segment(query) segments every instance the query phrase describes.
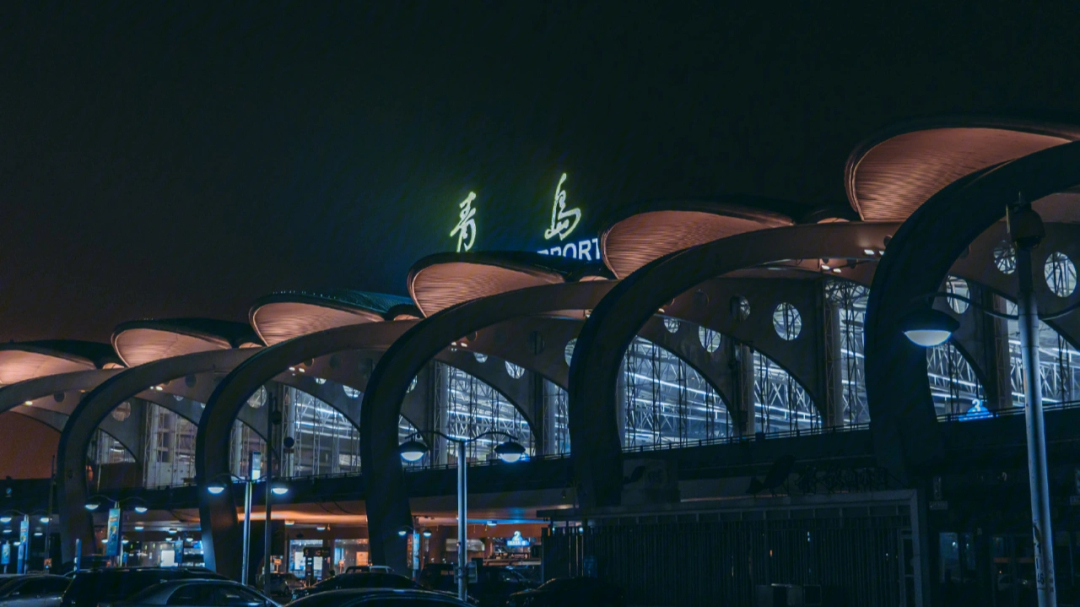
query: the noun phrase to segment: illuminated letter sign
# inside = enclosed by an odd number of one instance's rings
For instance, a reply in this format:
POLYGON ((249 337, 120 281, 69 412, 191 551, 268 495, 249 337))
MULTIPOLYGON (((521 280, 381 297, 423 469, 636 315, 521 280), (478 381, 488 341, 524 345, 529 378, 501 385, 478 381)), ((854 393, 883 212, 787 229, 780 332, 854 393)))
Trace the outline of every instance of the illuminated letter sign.
POLYGON ((577 208, 566 210, 566 193, 562 187, 567 178, 567 174, 563 173, 558 183, 555 194, 550 227, 544 233, 545 239, 550 239, 557 235, 561 241, 566 238, 577 226, 581 218, 581 211, 577 208))
POLYGON ((476 234, 476 223, 475 219, 476 211, 471 205, 476 196, 475 192, 470 192, 465 200, 458 205, 461 210, 458 223, 449 235, 458 237, 457 252, 466 251, 470 250, 475 242, 476 234))

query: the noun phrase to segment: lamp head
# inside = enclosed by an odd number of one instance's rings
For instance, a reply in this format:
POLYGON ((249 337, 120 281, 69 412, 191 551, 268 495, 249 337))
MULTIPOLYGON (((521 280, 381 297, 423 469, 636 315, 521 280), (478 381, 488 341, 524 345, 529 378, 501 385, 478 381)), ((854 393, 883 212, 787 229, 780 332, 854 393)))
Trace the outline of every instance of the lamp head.
POLYGON ((923 309, 908 315, 900 322, 900 327, 907 338, 920 347, 934 347, 946 342, 959 327, 959 322, 951 316, 941 311, 933 309, 923 309))
POLYGON ((13 517, 9 515, 3 515, 5 516, 0 516, 0 523, 6 524, 11 522, 13 519, 13 517))
POLYGON ((100 507, 101 503, 96 500, 92 500, 87 502, 84 506, 86 510, 91 511, 96 511, 100 507))
POLYGON ((428 453, 428 447, 422 442, 415 440, 410 440, 399 446, 399 453, 403 460, 410 463, 416 462, 423 458, 428 453))
POLYGON ((426 538, 430 538, 432 535, 432 531, 429 529, 425 528, 422 532, 422 536, 426 538))
POLYGON ((520 460, 525 455, 526 449, 520 444, 513 440, 509 440, 495 447, 495 452, 499 459, 507 463, 514 463, 520 460))
POLYGON ((140 504, 134 507, 134 511, 137 513, 142 514, 146 513, 148 511, 148 507, 144 505, 140 504))
POLYGON ((411 528, 407 527, 402 527, 397 530, 397 535, 400 537, 404 537, 409 534, 413 531, 411 528))
POLYGON ((207 490, 210 494, 215 495, 221 494, 225 491, 226 487, 224 482, 218 481, 214 481, 207 485, 207 490))
POLYGON ((290 490, 288 485, 284 483, 280 482, 276 482, 271 486, 271 491, 274 495, 281 496, 286 495, 290 490))
POLYGON ((42 516, 39 518, 39 522, 43 524, 49 524, 50 520, 50 517, 46 516, 42 516))

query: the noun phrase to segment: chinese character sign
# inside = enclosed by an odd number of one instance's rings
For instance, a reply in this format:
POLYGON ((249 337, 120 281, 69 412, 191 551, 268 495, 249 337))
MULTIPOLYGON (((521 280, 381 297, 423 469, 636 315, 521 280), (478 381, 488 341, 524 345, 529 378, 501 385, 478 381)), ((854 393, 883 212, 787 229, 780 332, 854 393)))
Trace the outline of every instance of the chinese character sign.
POLYGON ((457 236, 457 252, 465 251, 469 251, 475 243, 477 229, 475 217, 477 210, 471 206, 477 195, 473 192, 470 192, 464 201, 459 204, 460 211, 458 223, 451 232, 450 236, 457 236))
POLYGON ((567 174, 563 173, 557 185, 554 198, 550 227, 544 233, 545 239, 550 239, 558 235, 560 242, 572 233, 581 220, 581 212, 580 208, 566 209, 566 193, 563 189, 563 185, 567 179, 567 174))

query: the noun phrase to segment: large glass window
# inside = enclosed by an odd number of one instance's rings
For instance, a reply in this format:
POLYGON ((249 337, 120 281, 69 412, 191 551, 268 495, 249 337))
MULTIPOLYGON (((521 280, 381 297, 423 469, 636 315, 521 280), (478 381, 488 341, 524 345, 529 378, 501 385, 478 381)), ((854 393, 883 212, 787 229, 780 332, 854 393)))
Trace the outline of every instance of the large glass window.
MULTIPOLYGON (((440 376, 439 386, 445 386, 445 399, 438 399, 438 407, 445 410, 436 412, 436 419, 446 419, 446 434, 455 438, 471 438, 488 431, 502 431, 514 436, 525 448, 529 455, 534 454, 533 436, 527 421, 521 413, 505 396, 488 384, 461 370, 436 362, 435 369, 440 376)), ((479 461, 494 457, 493 450, 496 445, 505 441, 505 437, 484 437, 469 444, 466 453, 470 461, 479 461)), ((446 461, 453 463, 455 455, 451 450, 446 461)), ((519 376, 519 381, 525 380, 519 376)))
POLYGON ((360 472, 360 442, 359 431, 341 412, 308 393, 289 387, 285 391, 285 404, 283 411, 285 432, 295 440, 292 453, 286 457, 286 475, 292 477, 316 476, 332 474, 360 472))
POLYGON ((643 338, 635 337, 624 357, 623 366, 624 381, 621 400, 624 407, 623 446, 629 449, 641 446, 652 446, 673 443, 682 445, 729 436, 732 430, 727 408, 711 385, 695 370, 674 354, 643 338))
MULTIPOLYGON (((1044 404, 1048 405, 1077 403, 1080 399, 1080 353, 1062 336, 1044 322, 1038 321, 1038 332, 1040 363, 1040 373, 1044 404)), ((1011 372, 1012 404, 1017 407, 1023 407, 1025 403, 1023 384, 1023 364, 1020 346, 1019 325, 1017 320, 1007 320, 1011 372)), ((1003 300, 1003 306, 1008 314, 1017 315, 1017 305, 1011 301, 1003 300)))
POLYGON ((150 403, 146 403, 147 427, 143 477, 145 487, 167 487, 185 485, 185 480, 195 477, 195 439, 197 432, 197 424, 166 408, 150 403))
POLYGON ((838 325, 836 332, 839 337, 839 358, 844 417, 844 424, 860 424, 869 423, 870 418, 866 393, 864 367, 865 362, 864 341, 864 331, 865 315, 869 292, 867 288, 859 284, 843 280, 831 280, 826 283, 826 294, 829 301, 835 307, 836 313, 834 317, 838 325))
POLYGON ((787 372, 769 358, 755 351, 753 357, 755 372, 754 395, 756 432, 775 433, 811 430, 821 427, 821 416, 803 387, 787 372))

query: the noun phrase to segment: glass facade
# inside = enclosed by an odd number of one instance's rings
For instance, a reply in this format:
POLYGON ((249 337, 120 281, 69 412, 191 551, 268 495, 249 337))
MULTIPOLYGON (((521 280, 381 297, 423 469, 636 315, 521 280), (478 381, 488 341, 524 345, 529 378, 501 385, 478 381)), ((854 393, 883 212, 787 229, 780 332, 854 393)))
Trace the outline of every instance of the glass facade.
MULTIPOLYGON (((623 434, 624 449, 671 444, 686 444, 729 436, 732 430, 727 408, 711 385, 682 359, 650 341, 636 336, 624 356, 623 369, 622 395, 624 427, 623 434)), ((720 335, 710 331, 700 346, 711 352, 719 348, 720 335)))
POLYGON ((839 361, 844 424, 848 425, 869 423, 870 419, 865 383, 864 323, 869 294, 869 289, 857 283, 841 280, 828 280, 825 286, 827 299, 833 308, 837 325, 835 333, 839 338, 839 361))
MULTIPOLYGON (((489 431, 500 431, 511 435, 526 448, 526 453, 530 456, 535 453, 533 434, 528 422, 515 405, 510 402, 503 394, 488 384, 461 370, 441 363, 434 363, 434 370, 438 378, 437 384, 441 393, 436 398, 435 417, 441 426, 445 423, 445 433, 454 438, 472 438, 489 431)), ((493 450, 496 445, 505 441, 506 437, 490 436, 470 443, 465 450, 469 461, 481 461, 494 457, 493 450)), ((532 375, 517 372, 520 367, 506 363, 506 372, 513 381, 529 381, 526 377, 532 375)), ((451 449, 446 458, 447 463, 454 463, 456 455, 451 449)))

